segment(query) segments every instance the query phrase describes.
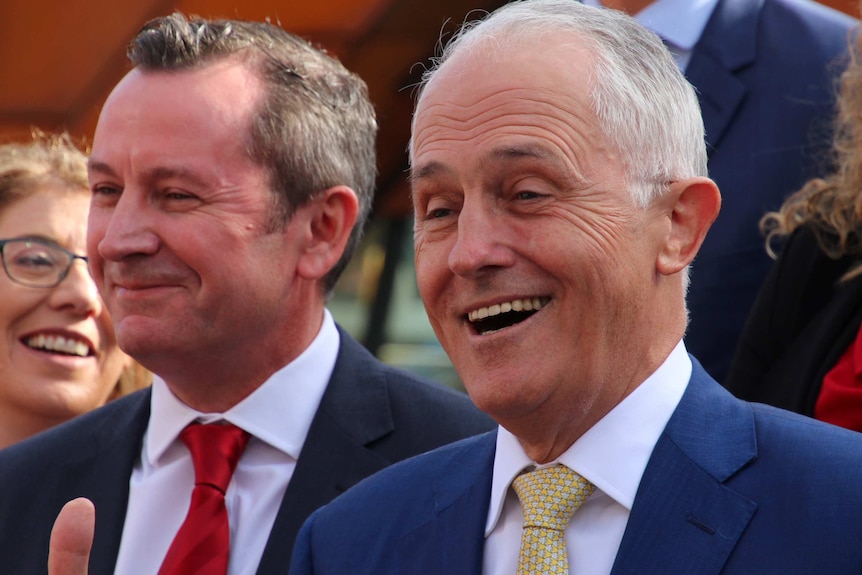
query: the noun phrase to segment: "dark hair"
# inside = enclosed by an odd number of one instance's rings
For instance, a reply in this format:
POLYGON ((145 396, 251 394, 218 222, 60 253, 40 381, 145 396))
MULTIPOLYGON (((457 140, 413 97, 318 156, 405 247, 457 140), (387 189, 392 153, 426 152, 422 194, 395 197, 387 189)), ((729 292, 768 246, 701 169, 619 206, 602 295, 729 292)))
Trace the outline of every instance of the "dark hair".
POLYGON ((359 202, 359 215, 342 257, 324 279, 324 291, 330 292, 358 244, 372 203, 376 171, 375 139, 377 126, 365 83, 337 60, 298 37, 270 23, 232 20, 207 20, 175 14, 148 22, 128 47, 127 56, 134 65, 146 70, 178 70, 198 68, 234 55, 241 55, 265 83, 266 97, 251 123, 247 145, 250 158, 270 171, 272 188, 276 195, 272 217, 273 229, 284 225, 296 209, 322 191, 337 185, 347 185, 356 192, 359 202))

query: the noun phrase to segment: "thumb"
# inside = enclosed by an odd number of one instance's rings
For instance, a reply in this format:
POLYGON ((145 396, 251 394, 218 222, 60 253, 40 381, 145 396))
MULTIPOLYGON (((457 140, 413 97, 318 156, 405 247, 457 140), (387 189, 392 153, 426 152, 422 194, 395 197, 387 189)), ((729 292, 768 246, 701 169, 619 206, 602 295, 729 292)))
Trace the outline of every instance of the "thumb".
POLYGON ((49 548, 48 567, 48 575, 87 575, 88 570, 89 556, 93 541, 95 525, 95 509, 93 503, 85 498, 79 498, 69 502, 62 508, 54 524, 51 535, 49 548))

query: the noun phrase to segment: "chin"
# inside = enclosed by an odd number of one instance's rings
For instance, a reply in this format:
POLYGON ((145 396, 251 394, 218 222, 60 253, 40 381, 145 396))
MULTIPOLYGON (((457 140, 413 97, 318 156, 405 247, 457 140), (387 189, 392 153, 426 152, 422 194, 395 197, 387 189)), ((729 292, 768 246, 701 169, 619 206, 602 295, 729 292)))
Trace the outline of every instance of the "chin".
POLYGON ((469 385, 465 385, 468 394, 476 407, 498 421, 522 415, 530 411, 529 405, 532 403, 522 389, 517 386, 500 381, 496 382, 490 381, 479 382, 475 381, 469 385))

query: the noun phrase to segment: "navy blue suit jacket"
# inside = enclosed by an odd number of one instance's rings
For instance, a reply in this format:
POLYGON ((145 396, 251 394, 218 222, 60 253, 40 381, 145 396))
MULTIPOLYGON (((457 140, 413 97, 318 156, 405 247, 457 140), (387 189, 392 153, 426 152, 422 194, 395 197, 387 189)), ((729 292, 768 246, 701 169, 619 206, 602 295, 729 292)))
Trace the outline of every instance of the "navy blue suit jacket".
POLYGON ((709 233, 692 267, 692 280, 688 299, 691 321, 686 337, 687 348, 719 382, 724 380, 745 321, 770 266, 757 223, 766 211, 777 209, 787 195, 801 188, 808 178, 826 173, 826 156, 830 147, 836 78, 846 62, 848 32, 857 22, 848 16, 810 0, 720 0, 687 66, 686 76, 698 91, 706 132, 710 176, 717 182, 723 197, 721 212, 709 233))
MULTIPOLYGON (((695 362, 693 375, 685 393, 653 451, 640 484, 612 573, 673 574, 849 574, 862 572, 862 435, 781 410, 738 400, 722 388, 695 362)), ((311 516, 301 530, 294 552, 290 575, 481 575, 485 523, 489 505, 495 438, 494 432, 454 444, 393 466, 358 485, 311 516)))
MULTIPOLYGON (((276 519, 257 574, 286 573, 296 533, 307 515, 365 477, 394 462, 495 427, 493 421, 476 409, 466 395, 426 382, 379 362, 343 331, 335 369, 314 419, 276 519)), ((7 575, 34 575, 46 572, 49 533, 60 508, 69 500, 81 496, 90 498, 96 505, 96 533, 89 574, 106 575, 113 573, 125 519, 131 471, 141 452, 141 442, 149 418, 150 391, 144 390, 0 452, 0 573, 7 575)))

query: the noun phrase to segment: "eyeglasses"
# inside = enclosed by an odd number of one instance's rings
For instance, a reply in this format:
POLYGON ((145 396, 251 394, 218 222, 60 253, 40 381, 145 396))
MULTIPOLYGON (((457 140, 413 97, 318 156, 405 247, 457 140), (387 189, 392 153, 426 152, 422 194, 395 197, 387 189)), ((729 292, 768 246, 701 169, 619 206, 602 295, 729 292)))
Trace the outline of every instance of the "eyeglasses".
POLYGON ((0 240, 0 254, 6 274, 12 281, 25 286, 40 288, 50 288, 58 285, 67 275, 76 258, 88 263, 88 258, 74 253, 50 241, 36 238, 12 238, 0 240))

